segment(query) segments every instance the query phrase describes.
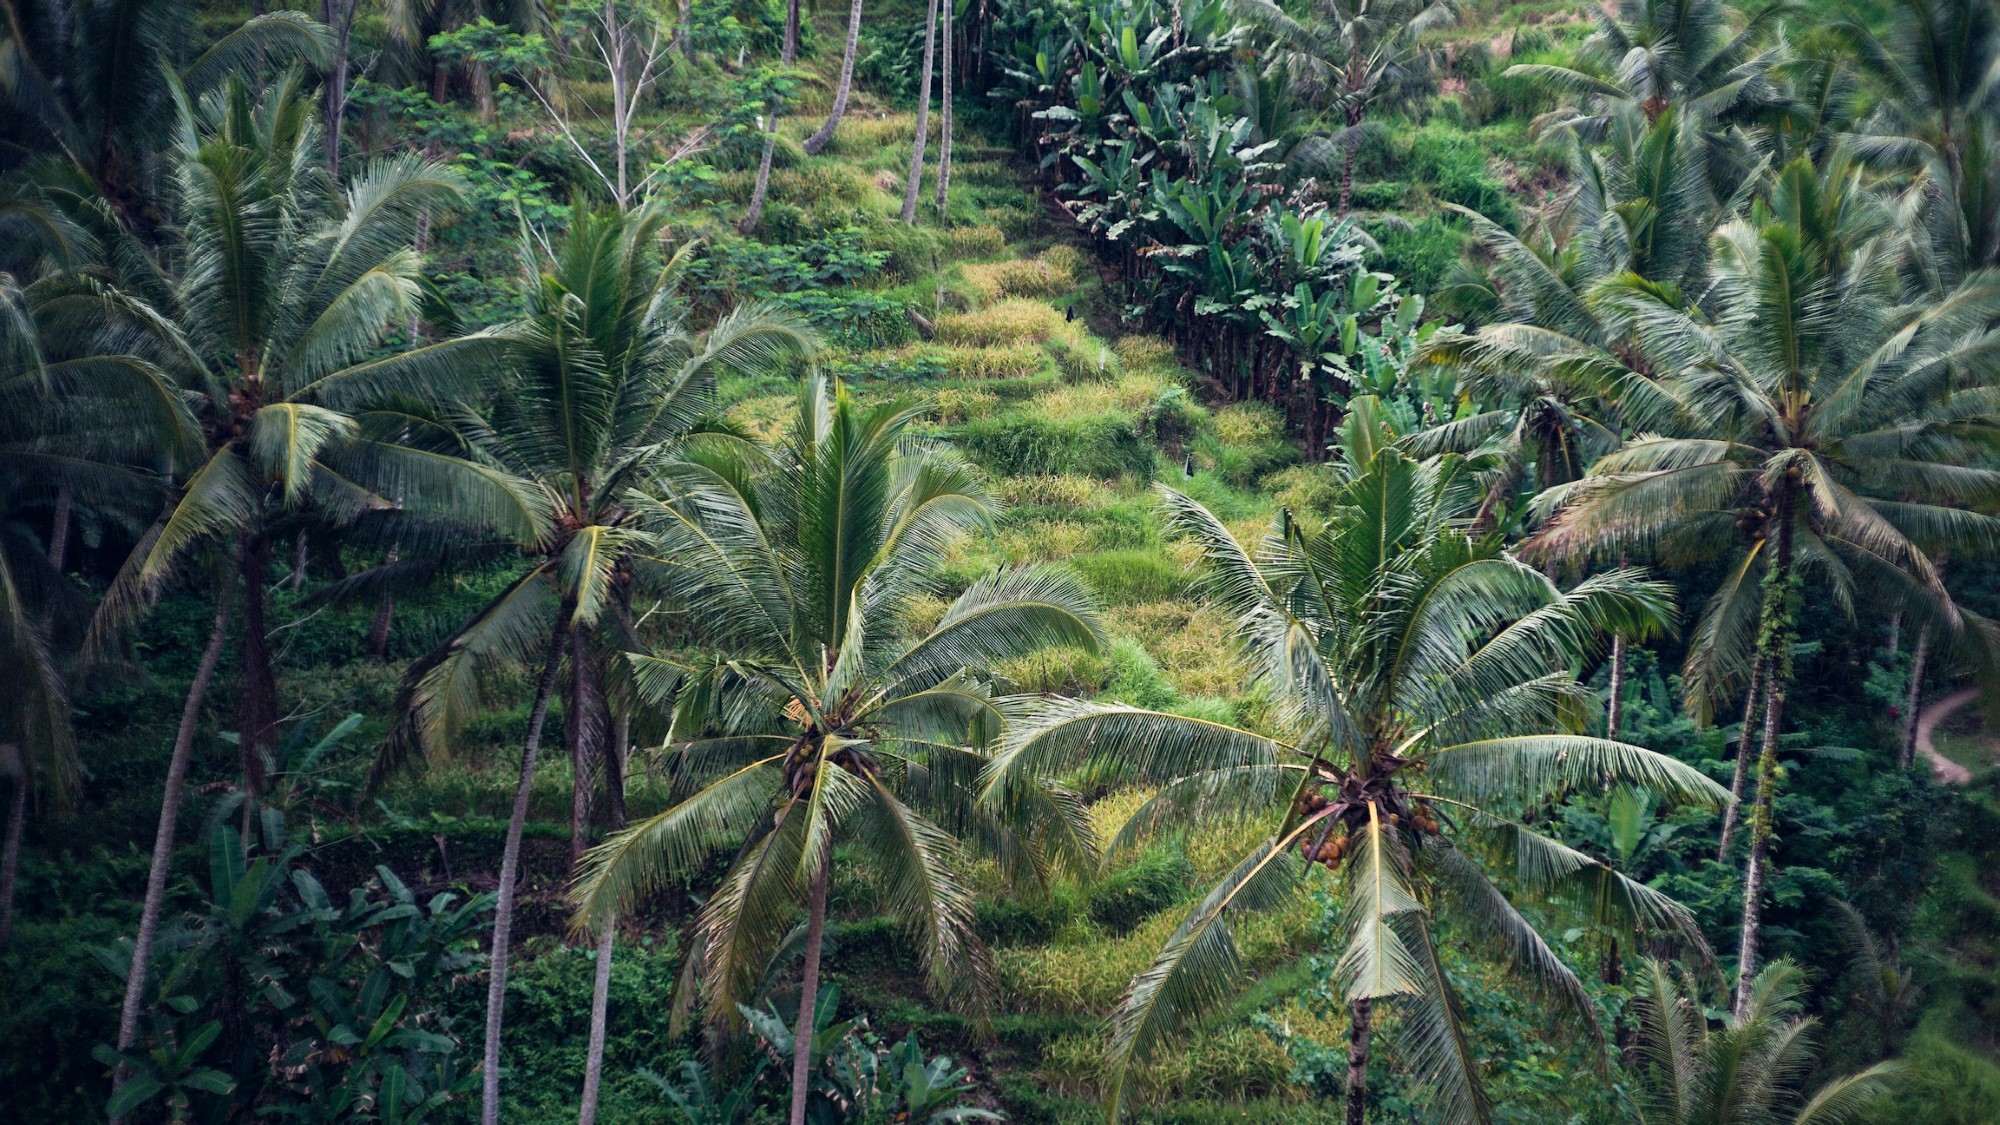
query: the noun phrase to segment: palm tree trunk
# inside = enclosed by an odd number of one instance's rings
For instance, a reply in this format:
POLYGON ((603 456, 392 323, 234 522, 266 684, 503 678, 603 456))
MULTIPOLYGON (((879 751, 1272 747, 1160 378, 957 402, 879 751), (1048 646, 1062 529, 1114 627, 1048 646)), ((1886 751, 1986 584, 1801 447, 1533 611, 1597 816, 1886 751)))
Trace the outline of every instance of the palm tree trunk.
MULTIPOLYGON (((579 1125, 594 1125, 600 1094, 608 1017, 608 997, 616 930, 616 919, 607 919, 600 932, 597 949, 583 1092, 579 1112, 579 1125)), ((620 715, 616 721, 607 773, 607 784, 613 796, 610 805, 610 828, 615 831, 624 827, 623 777, 622 763, 629 744, 630 724, 629 715, 620 715)))
POLYGON ((277 693, 266 615, 265 585, 269 575, 271 544, 267 537, 254 533, 243 542, 241 569, 245 600, 245 624, 237 728, 243 791, 242 842, 247 852, 251 845, 258 801, 261 795, 266 762, 275 744, 275 729, 278 718, 277 693))
POLYGON ((571 761, 572 787, 570 871, 575 873, 588 846, 589 827, 594 815, 594 793, 597 777, 602 771, 605 743, 603 701, 589 657, 583 629, 574 628, 569 635, 571 669, 569 697, 565 711, 565 740, 571 761))
POLYGON ((1767 697, 1758 767, 1758 788, 1749 826, 1751 846, 1745 874, 1743 915, 1739 946, 1738 978, 1732 1011, 1740 1014, 1748 1002, 1756 970, 1761 926, 1761 893, 1767 875, 1769 844, 1774 832, 1773 804, 1777 782, 1776 756, 1790 675, 1796 577, 1793 565, 1793 525, 1796 500, 1790 484, 1782 485, 1773 510, 1778 532, 1778 549, 1772 572, 1767 576, 1760 614, 1759 643, 1767 669, 1767 697))
POLYGON ((1752 676, 1747 690, 1729 801, 1726 806, 1720 833, 1717 855, 1718 861, 1726 861, 1729 847, 1740 813, 1741 801, 1746 779, 1755 722, 1765 675, 1765 662, 1760 658, 1753 663, 1752 676))
POLYGON ((928 121, 930 108, 939 0, 931 0, 928 6, 924 50, 920 73, 920 87, 913 145, 913 151, 900 218, 906 224, 914 224, 918 199, 920 193, 923 159, 927 141, 928 121))
POLYGON ((1756 969, 1761 921, 1761 894, 1766 875, 1769 841, 1773 833, 1771 804, 1776 782, 1776 746, 1785 697, 1785 685, 1774 676, 1766 704, 1758 771, 1758 790, 1750 822, 1751 852, 1746 866, 1743 915, 1739 943, 1738 980, 1731 1012, 1740 1013, 1748 1001, 1756 969))
POLYGON ((73 495, 69 486, 65 484, 59 488, 54 504, 47 555, 51 567, 60 574, 66 566, 67 547, 72 521, 73 495))
MULTIPOLYGON (((130 1049, 136 1040, 149 966, 162 909, 184 783, 200 713, 228 636, 229 606, 227 583, 220 583, 217 590, 217 604, 211 634, 191 682, 177 730, 164 787, 139 928, 133 949, 120 1016, 117 1047, 121 1052, 130 1049)), ((127 1077, 121 1067, 112 1080, 114 1096, 127 1077)))
POLYGON ((1624 689, 1626 656, 1626 641, 1623 636, 1614 634, 1610 662, 1610 676, 1606 734, 1607 739, 1615 741, 1619 739, 1622 731, 1622 709, 1624 689))
POLYGON ((1364 1125, 1371 1018, 1372 1000, 1364 997, 1352 1001, 1348 1065, 1345 1083, 1345 1125, 1364 1125))
MULTIPOLYGON (((779 120, 778 106, 774 100, 768 108, 770 116, 767 126, 767 133, 752 194, 744 218, 739 225, 739 233, 749 234, 759 225, 768 190, 779 120)), ((795 62, 799 32, 799 0, 788 0, 785 31, 781 59, 782 65, 788 68, 795 62)))
POLYGON ((1922 684, 1926 669, 1930 636, 1929 629, 1920 629, 1910 673, 1906 699, 1900 763, 1902 769, 1909 769, 1913 761, 1916 747, 1918 710, 1921 699, 1922 684))
POLYGON ((939 167, 936 197, 940 225, 945 225, 949 189, 953 123, 953 0, 939 0, 942 12, 941 29, 941 83, 939 167))
POLYGON ((863 10, 863 0, 851 0, 847 31, 840 75, 831 112, 824 124, 803 145, 807 155, 817 155, 829 144, 846 111, 851 94, 854 65, 863 10))
POLYGON ((789 1125, 805 1125, 817 997, 831 860, 830 851, 813 878, 809 894, 809 914, 801 982, 800 1005, 795 1028, 791 1100, 789 1125))
POLYGON ((371 622, 366 639, 366 650, 369 657, 377 662, 385 659, 394 615, 395 601, 393 595, 384 595, 378 605, 377 610, 371 622))
POLYGON ((1518 485, 1523 472, 1523 465, 1518 457, 1510 457, 1484 499, 1476 513, 1469 530, 1473 538, 1481 538, 1493 532, 1497 526, 1498 510, 1503 501, 1510 496, 1518 485))
POLYGON ((4 845, 4 850, 0 850, 0 950, 10 946, 20 853, 28 807, 28 779, 24 755, 20 770, 13 779, 9 816, 4 845))
POLYGON ((532 791, 535 767, 549 706, 554 693, 566 631, 560 624, 553 630, 531 713, 517 788, 503 849, 492 940, 483 1065, 481 1125, 499 1125, 500 1051, 511 928, 522 839, 532 791))

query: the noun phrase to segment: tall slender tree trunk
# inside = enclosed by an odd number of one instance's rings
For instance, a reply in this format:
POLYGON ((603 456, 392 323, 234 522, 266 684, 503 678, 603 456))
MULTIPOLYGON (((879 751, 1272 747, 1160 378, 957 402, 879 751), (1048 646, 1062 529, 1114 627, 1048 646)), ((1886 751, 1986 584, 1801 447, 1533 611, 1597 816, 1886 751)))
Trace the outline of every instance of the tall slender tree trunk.
MULTIPOLYGON (((617 924, 614 918, 606 920, 599 933, 597 949, 584 1082, 579 1114, 579 1125, 594 1125, 599 1101, 608 1021, 609 990, 617 924)), ((623 791, 623 760, 629 745, 630 715, 620 714, 615 722, 611 750, 607 763, 607 788, 612 797, 610 804, 610 828, 615 832, 625 825, 623 791)))
MULTIPOLYGON (((532 793, 535 768, 549 706, 556 687, 566 629, 559 625, 552 630, 547 656, 539 679, 523 751, 519 779, 503 849, 492 940, 483 1061, 481 1125, 499 1125, 500 1052, 509 951, 522 839, 532 793)), ((561 617, 566 618, 569 610, 565 605, 561 617)))
POLYGON ((791 1099, 789 1125, 805 1125, 811 1069, 811 1049, 815 1026, 815 1016, 831 862, 830 850, 813 878, 809 893, 809 914, 801 981, 801 990, 795 1030, 791 1099))
POLYGON ((52 568, 59 573, 65 569, 67 557, 67 545, 73 520, 73 493, 66 483, 59 488, 55 500, 47 551, 47 558, 52 568))
MULTIPOLYGON (((211 633, 185 699, 165 781, 138 933, 135 939, 120 1016, 117 1050, 128 1051, 136 1041, 150 962, 164 900, 182 792, 201 710, 227 639, 230 613, 228 583, 218 583, 216 610, 211 633)), ((114 1074, 113 1093, 123 1086, 126 1076, 122 1067, 114 1074)))
POLYGON ((1614 634, 1610 660, 1610 676, 1606 736, 1608 740, 1616 741, 1622 736, 1622 712, 1625 681, 1626 641, 1623 636, 1614 634))
POLYGON ((330 68, 324 80, 324 131, 329 172, 337 183, 340 175, 342 128, 347 95, 348 47, 357 0, 322 0, 323 23, 334 32, 335 39, 330 68))
POLYGON ((1720 833, 1717 854, 1718 861, 1726 861, 1729 847, 1740 813, 1741 802, 1754 740, 1755 726, 1766 669, 1764 660, 1760 657, 1753 662, 1752 676, 1747 689, 1729 800, 1726 806, 1720 833))
POLYGON ((928 5, 923 57, 920 72, 920 85, 912 156, 900 218, 905 224, 914 224, 920 188, 929 121, 939 0, 931 0, 928 5))
POLYGON ((863 10, 863 0, 851 0, 842 64, 833 104, 828 118, 818 130, 804 142, 804 151, 810 155, 816 155, 823 151, 830 142, 846 111, 851 94, 853 73, 863 10))
POLYGON ((1778 526, 1778 549, 1772 573, 1768 576, 1760 615, 1759 642, 1767 667, 1767 695, 1757 777, 1758 787, 1749 825, 1751 847, 1746 866, 1743 914, 1739 945, 1738 978, 1732 1011, 1741 1014, 1748 1001, 1756 971, 1761 927, 1762 889, 1767 876, 1770 841, 1774 833, 1773 805, 1777 781, 1777 754, 1791 669, 1791 642, 1794 623, 1793 523, 1796 500, 1791 482, 1782 485, 1773 514, 1778 526))
MULTIPOLYGON (((767 194, 779 123, 779 106, 774 98, 768 108, 767 133, 751 197, 738 230, 747 235, 759 225, 767 194)), ((800 0, 787 0, 787 14, 781 59, 782 65, 788 68, 795 62, 799 35, 800 0)))
POLYGON ((384 594, 379 602, 366 637, 366 651, 371 659, 379 661, 385 659, 393 621, 395 605, 395 596, 384 594))
POLYGON ((571 760, 572 778, 571 839, 570 870, 576 872, 588 846, 590 825, 594 815, 596 781, 603 770, 607 735, 603 698, 589 654, 584 629, 570 629, 570 691, 565 713, 565 739, 571 760))
POLYGON ((1930 629, 1920 627, 1910 672, 1906 698, 1900 762, 1901 767, 1906 770, 1912 765, 1916 748, 1918 711, 1922 696, 1922 684, 1926 669, 1930 639, 1930 629))
POLYGON ((1367 1067, 1372 1018, 1372 1000, 1364 997, 1352 1001, 1347 1073, 1345 1081, 1345 1125, 1364 1125, 1366 1116, 1367 1067))
POLYGON ((948 200, 953 137, 953 91, 954 87, 953 0, 939 0, 942 14, 941 27, 941 82, 939 167, 936 197, 940 225, 945 225, 948 200))
POLYGON ((263 534, 252 534, 244 540, 241 553, 245 619, 237 727, 243 798, 241 843, 247 851, 252 845, 256 808, 262 793, 266 763, 275 744, 275 730, 278 718, 277 690, 269 640, 265 589, 269 574, 271 543, 263 534))
POLYGON ((19 769, 13 778, 4 848, 0 850, 0 950, 10 946, 15 907, 15 896, 21 848, 28 808, 28 778, 26 760, 23 752, 19 769))

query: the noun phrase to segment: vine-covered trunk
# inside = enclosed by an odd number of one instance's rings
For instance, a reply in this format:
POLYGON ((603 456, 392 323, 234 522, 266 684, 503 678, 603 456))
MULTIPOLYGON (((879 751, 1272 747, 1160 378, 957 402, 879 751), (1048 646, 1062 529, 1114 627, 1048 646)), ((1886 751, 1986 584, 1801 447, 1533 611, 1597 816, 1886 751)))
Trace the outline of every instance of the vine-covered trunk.
MULTIPOLYGON (((162 911, 183 786, 201 709, 227 640, 229 621, 229 591, 226 583, 218 583, 216 610, 211 632, 187 694, 169 762, 138 932, 134 944, 120 1016, 117 1050, 128 1051, 136 1041, 149 966, 162 911)), ((113 1095, 124 1083, 126 1074, 121 1066, 113 1079, 113 1095)))
POLYGON ((1769 848, 1774 829, 1773 804, 1777 780, 1777 753, 1791 668, 1792 631, 1795 625, 1797 577, 1793 566, 1793 525, 1795 506, 1794 485, 1788 481, 1783 484, 1774 507, 1778 538, 1777 556, 1763 592, 1758 639, 1762 660, 1767 666, 1767 693, 1757 775, 1758 788, 1749 824, 1751 846, 1745 874, 1743 914, 1739 945, 1738 978, 1732 1011, 1741 1013, 1748 1001, 1757 966, 1761 921, 1761 896, 1767 873, 1769 848))
POLYGON ((923 57, 921 65, 913 150, 900 217, 905 224, 914 224, 921 184, 921 179, 929 122, 939 0, 930 0, 927 10, 923 57))
MULTIPOLYGON (((609 987, 616 932, 616 918, 609 918, 604 923, 598 936, 584 1084, 579 1113, 579 1125, 594 1125, 600 1095, 608 1018, 609 987)), ((630 716, 621 714, 614 724, 611 751, 607 758, 607 789, 610 796, 609 809, 610 828, 614 831, 624 828, 623 761, 629 748, 630 716)))
POLYGON ((1367 1068, 1372 1015, 1372 1000, 1365 997, 1352 1001, 1347 1073, 1345 1081, 1345 1125, 1364 1125, 1367 1082, 1367 1068))
POLYGON ((1503 467, 1502 472, 1488 491, 1474 517, 1469 530, 1476 539, 1492 533, 1496 529, 1500 506, 1517 488, 1523 473, 1523 465, 1519 457, 1510 457, 1503 467))
POLYGON ((1729 800, 1726 806, 1720 833, 1717 855, 1718 861, 1726 861, 1728 851, 1740 813, 1741 801, 1746 779, 1765 673, 1765 662, 1760 658, 1753 660, 1752 676, 1747 689, 1729 800))
POLYGON ((852 91, 853 73, 863 9, 863 0, 851 0, 842 64, 834 100, 828 118, 818 130, 804 142, 804 151, 810 155, 818 155, 830 143, 846 111, 852 91))
MULTIPOLYGON (((503 849, 492 938, 483 1059, 481 1125, 499 1125, 500 1051, 511 927, 522 839, 531 796, 534 773, 546 717, 556 686, 566 631, 560 624, 552 632, 545 663, 540 675, 523 750, 519 779, 503 849)), ((562 617, 568 617, 569 606, 563 606, 562 617)))
POLYGON ((815 1027, 815 1018, 831 861, 830 849, 813 878, 809 892, 808 927, 805 942, 798 1015, 795 1024, 794 1051, 789 1125, 805 1125, 811 1069, 811 1050, 815 1027))

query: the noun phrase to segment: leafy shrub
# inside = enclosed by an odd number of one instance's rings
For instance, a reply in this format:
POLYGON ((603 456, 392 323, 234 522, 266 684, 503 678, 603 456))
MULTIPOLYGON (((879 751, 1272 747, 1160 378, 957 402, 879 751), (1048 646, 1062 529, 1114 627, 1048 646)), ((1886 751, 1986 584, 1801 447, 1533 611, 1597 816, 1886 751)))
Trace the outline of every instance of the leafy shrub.
POLYGON ((1394 180, 1381 180, 1355 184, 1350 202, 1354 209, 1364 211, 1389 211, 1401 208, 1408 198, 1410 185, 1406 181, 1394 180))
POLYGON ((1105 690, 1107 696, 1130 705, 1152 709, 1167 709, 1179 701, 1179 696, 1162 671, 1159 663, 1140 642, 1129 638, 1119 638, 1110 645, 1105 654, 1110 678, 1105 690))
POLYGON ((955 439, 967 456, 1000 475, 1073 473, 1111 480, 1128 475, 1150 477, 1154 454, 1150 445, 1142 440, 1132 417, 1116 411, 1094 416, 1053 419, 1033 410, 1015 409, 987 418, 973 420, 958 429, 955 439))
POLYGON ((1419 293, 1432 291, 1437 283, 1460 258, 1467 236, 1462 222, 1455 218, 1428 216, 1407 227, 1400 225, 1386 226, 1374 233, 1382 249, 1378 268, 1399 278, 1405 291, 1419 293))
POLYGON ((1914 1038, 1904 1056, 1906 1068, 1888 1099, 1882 1099, 1873 1109, 1858 1120, 1873 1125, 1923 1121, 1927 1125, 1982 1125, 2000 1120, 2000 1068, 1990 1058, 1972 1051, 1935 1032, 1924 1032, 1914 1038))
MULTIPOLYGON (((1498 222, 1512 222, 1512 208, 1504 190, 1488 171, 1486 151, 1478 139, 1452 127, 1440 124, 1420 129, 1412 138, 1409 161, 1410 173, 1430 186, 1437 198, 1475 210, 1498 222)), ((1413 292, 1426 292, 1425 287, 1413 287, 1413 292)))
POLYGON ((1115 933, 1126 933, 1148 917, 1178 901, 1191 885, 1193 872, 1188 862, 1178 849, 1162 847, 1150 850, 1133 863, 1100 879, 1089 889, 1088 910, 1091 918, 1115 933))

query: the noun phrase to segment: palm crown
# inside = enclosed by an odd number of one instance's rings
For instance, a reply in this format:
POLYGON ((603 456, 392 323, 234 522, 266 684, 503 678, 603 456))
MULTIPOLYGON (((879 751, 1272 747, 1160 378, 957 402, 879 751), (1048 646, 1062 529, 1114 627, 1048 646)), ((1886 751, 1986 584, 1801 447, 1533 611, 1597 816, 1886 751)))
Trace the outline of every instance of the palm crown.
MULTIPOLYGON (((1342 873, 1347 895, 1337 985, 1351 1002, 1364 1057, 1370 1002, 1396 997, 1423 1080, 1438 1092, 1440 1120, 1480 1120, 1485 1105, 1430 931, 1432 916, 1449 913, 1491 938, 1496 952, 1591 1019, 1582 987, 1502 892, 1494 876, 1552 909, 1619 913, 1622 925, 1673 930, 1700 944, 1688 917, 1668 899, 1524 825, 1517 814, 1576 785, 1631 784, 1684 800, 1715 801, 1722 791, 1694 769, 1647 750, 1578 734, 1592 700, 1570 671, 1612 630, 1634 636, 1664 625, 1671 614, 1664 590, 1626 570, 1599 575, 1569 592, 1450 523, 1477 492, 1460 459, 1419 462, 1385 447, 1356 468, 1324 529, 1312 533, 1285 515, 1253 554, 1197 502, 1163 489, 1174 526, 1204 546, 1217 598, 1233 613, 1257 683, 1283 703, 1282 730, 1269 734, 1123 706, 1065 703, 1011 732, 989 773, 988 800, 1001 803, 1025 780, 1092 762, 1120 765, 1134 782, 1162 787, 1121 832, 1121 843, 1184 817, 1287 800, 1278 828, 1207 896, 1130 988, 1113 1022, 1113 1105, 1123 1102, 1126 1066, 1150 1053, 1175 1023, 1225 996, 1238 971, 1228 921, 1238 910, 1279 904, 1298 874, 1294 852, 1342 873)), ((1350 1085, 1349 1120, 1359 1120, 1361 1091, 1350 1085)))
MULTIPOLYGON (((907 920, 933 987, 954 998, 976 992, 984 977, 984 954, 971 931, 971 901, 953 866, 963 843, 982 844, 1027 873, 1078 855, 1088 842, 1073 805, 1046 791, 1020 803, 1024 815, 1004 819, 975 805, 986 744, 1012 708, 969 671, 1050 644, 1096 644, 1092 600, 1062 571, 1005 570, 974 583, 915 641, 904 641, 898 618, 913 596, 929 590, 950 539, 985 524, 993 508, 977 476, 953 454, 920 443, 906 431, 916 414, 891 403, 864 409, 817 377, 807 382, 790 435, 765 459, 744 460, 740 450, 691 451, 688 462, 663 473, 665 494, 646 519, 669 602, 685 609, 716 653, 698 661, 634 656, 640 691, 673 705, 674 777, 683 799, 591 852, 575 895, 582 913, 597 920, 628 908, 646 891, 690 872, 716 847, 737 846, 734 860, 697 920, 680 998, 685 1005, 700 984, 712 1019, 732 1021, 783 940, 802 901, 819 919, 835 841, 849 841, 880 873, 888 910, 907 920)), ((817 958, 816 927, 808 951, 807 1010, 817 958)))

